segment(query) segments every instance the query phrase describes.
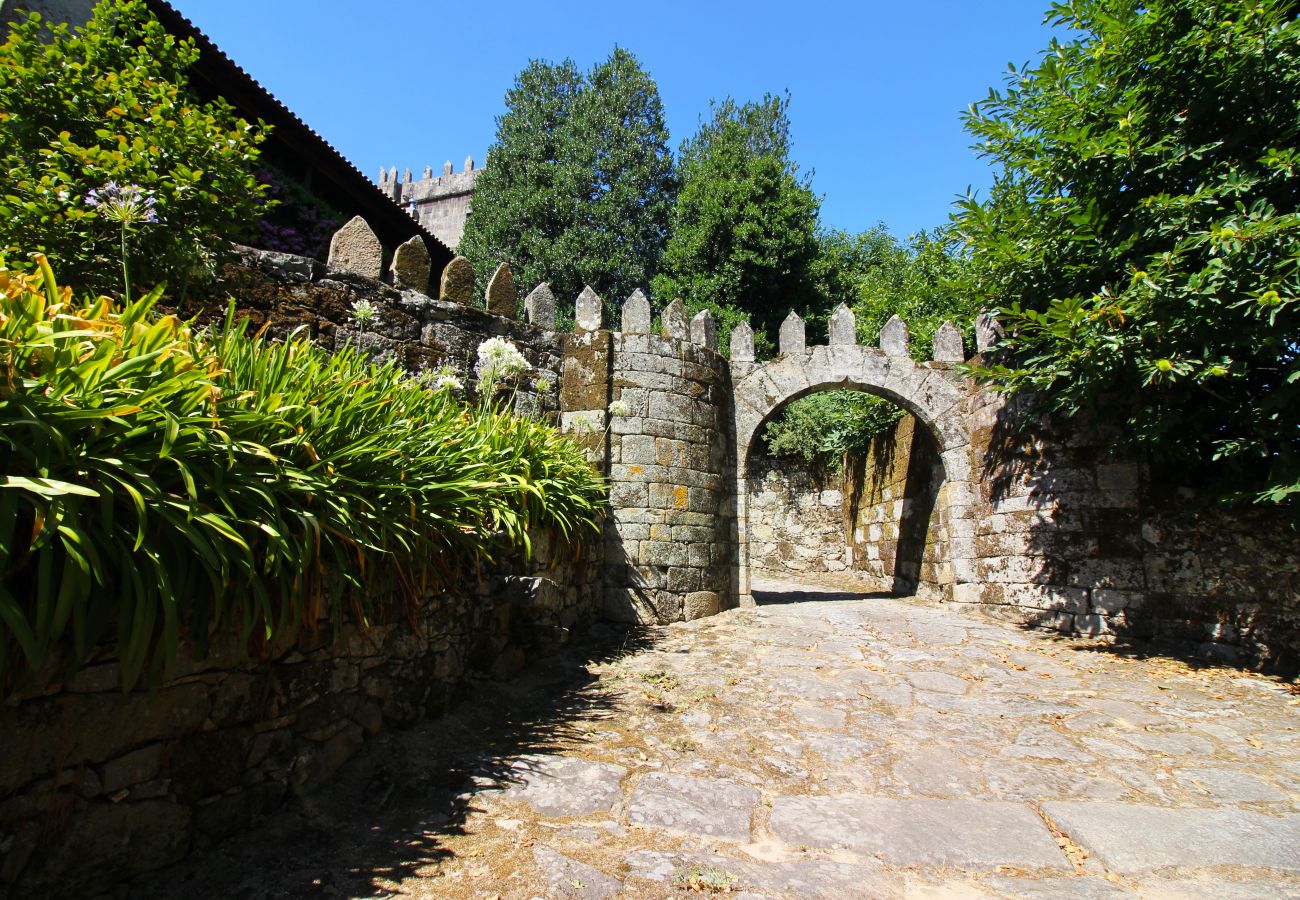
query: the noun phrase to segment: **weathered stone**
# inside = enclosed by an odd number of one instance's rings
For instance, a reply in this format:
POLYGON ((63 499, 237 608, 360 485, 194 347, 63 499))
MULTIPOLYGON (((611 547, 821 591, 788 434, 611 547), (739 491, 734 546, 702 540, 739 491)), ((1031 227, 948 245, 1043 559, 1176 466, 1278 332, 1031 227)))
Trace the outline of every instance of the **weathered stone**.
POLYGON ((663 337, 676 340, 687 340, 689 336, 688 322, 685 307, 680 300, 674 300, 664 308, 661 316, 663 337))
POLYGON ((1215 866, 1254 866, 1300 873, 1300 815, 1294 813, 1277 817, 1236 809, 1172 808, 1113 802, 1060 802, 1044 803, 1045 811, 1060 828, 1101 860, 1109 870, 1124 875, 1141 873, 1168 866, 1208 867, 1215 866))
POLYGON ((950 322, 944 322, 935 333, 933 340, 933 360, 940 362, 962 362, 965 358, 964 344, 961 332, 950 322))
POLYGON ((717 592, 703 591, 686 593, 684 600, 683 616, 686 622, 716 614, 720 607, 720 600, 717 592))
POLYGON ((1290 798, 1280 790, 1257 776, 1244 772, 1223 768, 1196 767, 1176 770, 1175 777, 1188 789, 1199 794, 1207 795, 1217 801, 1226 803, 1259 802, 1289 803, 1290 798))
POLYGON ((747 321, 742 321, 732 331, 730 337, 730 357, 733 362, 751 362, 755 359, 754 333, 747 321))
POLYGON ((471 307, 474 301, 474 293, 475 277, 473 269, 468 259, 458 256, 449 262, 441 274, 439 293, 439 299, 445 301, 471 307))
POLYGON ((518 296, 512 273, 508 263, 503 262, 497 268, 489 281, 485 294, 485 306, 488 313, 505 318, 513 319, 517 318, 517 308, 518 296))
POLYGON ((693 343, 711 350, 717 350, 717 330, 716 323, 710 310, 704 308, 690 320, 690 338, 693 343))
POLYGON ((105 763, 102 770, 103 789, 106 793, 113 794, 122 789, 154 778, 161 770, 163 751, 163 743, 155 743, 131 752, 105 763))
POLYGON ((899 316, 893 315, 882 328, 879 337, 879 346, 889 357, 905 357, 909 355, 909 331, 905 322, 899 316))
POLYGON ((898 800, 864 795, 860 796, 779 797, 772 806, 771 825, 774 836, 789 844, 827 849, 844 848, 900 866, 936 865, 996 871, 1006 866, 1069 869, 1067 861, 1040 818, 1025 805, 994 801, 919 799, 898 800))
POLYGON ((603 900, 617 896, 623 887, 621 882, 591 866, 563 855, 545 846, 539 845, 534 848, 534 859, 544 874, 549 888, 548 897, 561 898, 573 898, 577 900, 603 900))
POLYGON ((556 319, 557 303, 556 298, 548 283, 544 282, 533 289, 526 297, 524 302, 527 321, 531 324, 546 331, 553 331, 556 326, 556 319))
POLYGON ((413 236, 398 247, 394 253, 390 270, 394 286, 400 289, 411 290, 423 294, 428 294, 431 269, 431 259, 423 240, 418 236, 413 236))
POLYGON ((575 330, 581 332, 599 331, 603 326, 603 301, 590 286, 586 286, 577 298, 575 306, 575 330))
POLYGON ((842 303, 837 306, 829 321, 829 342, 831 346, 848 346, 857 344, 856 319, 853 313, 846 304, 842 303))
POLYGON ((805 324, 802 318, 792 311, 782 323, 779 330, 779 351, 782 356, 802 356, 805 350, 805 324))
POLYGON ((531 756, 522 758, 512 765, 509 778, 516 783, 507 791, 507 797, 525 802, 542 815, 550 817, 580 816, 613 811, 622 797, 620 783, 627 770, 621 766, 569 757, 549 756, 531 756))
POLYGON ((992 313, 984 312, 977 317, 975 327, 977 352, 982 353, 994 347, 1004 334, 1004 328, 992 313))
POLYGON ((355 216, 336 232, 331 239, 328 261, 329 267, 376 279, 380 278, 383 271, 383 248, 378 238, 365 220, 360 216, 355 216))
POLYGON ((621 326, 623 334, 646 334, 650 332, 652 321, 650 305, 644 293, 638 287, 627 299, 623 305, 621 326))
POLYGON ((735 841, 748 841, 750 837, 750 818, 759 801, 759 792, 754 788, 721 779, 650 773, 641 777, 633 794, 628 810, 628 819, 633 823, 660 827, 679 832, 722 838, 735 841))

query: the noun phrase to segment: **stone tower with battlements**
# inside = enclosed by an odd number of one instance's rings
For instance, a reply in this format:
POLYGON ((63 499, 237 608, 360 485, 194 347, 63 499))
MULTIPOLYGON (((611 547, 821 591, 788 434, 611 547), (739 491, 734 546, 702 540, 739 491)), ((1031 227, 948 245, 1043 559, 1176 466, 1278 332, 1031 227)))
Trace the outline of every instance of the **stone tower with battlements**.
POLYGON ((435 176, 431 167, 426 167, 420 179, 415 181, 409 168, 400 176, 396 165, 390 171, 381 168, 379 182, 380 189, 397 203, 448 247, 455 250, 460 242, 471 207, 471 200, 476 181, 483 168, 475 168, 473 157, 467 157, 461 172, 455 172, 450 161, 444 163, 441 175, 435 176))

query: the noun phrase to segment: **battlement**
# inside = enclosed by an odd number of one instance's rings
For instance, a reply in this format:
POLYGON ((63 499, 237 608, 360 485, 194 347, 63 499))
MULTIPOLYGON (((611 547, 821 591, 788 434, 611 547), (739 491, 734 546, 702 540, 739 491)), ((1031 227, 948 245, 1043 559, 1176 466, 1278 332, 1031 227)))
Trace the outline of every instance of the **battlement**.
POLYGON ((432 167, 425 166, 420 180, 414 180, 411 168, 406 168, 399 179, 399 169, 395 166, 390 170, 381 167, 378 184, 381 190, 451 249, 455 250, 463 234, 466 221, 471 210, 471 200, 477 179, 483 168, 475 168, 474 160, 472 156, 466 158, 461 171, 454 171, 451 161, 445 161, 440 175, 435 176, 432 167))

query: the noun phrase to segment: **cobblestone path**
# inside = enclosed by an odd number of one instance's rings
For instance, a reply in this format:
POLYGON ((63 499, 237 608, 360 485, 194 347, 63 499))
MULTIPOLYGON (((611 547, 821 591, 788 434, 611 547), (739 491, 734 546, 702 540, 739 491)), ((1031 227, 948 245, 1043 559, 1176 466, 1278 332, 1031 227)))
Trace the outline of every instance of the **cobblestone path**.
POLYGON ((786 601, 660 629, 641 639, 599 633, 519 681, 487 688, 454 715, 376 740, 324 793, 295 802, 250 833, 135 890, 139 896, 408 896, 433 898, 668 897, 715 889, 744 897, 1300 897, 1300 697, 1275 680, 1224 669, 1197 669, 1166 657, 1141 658, 961 616, 947 608, 810 587, 759 583, 761 599, 786 601))

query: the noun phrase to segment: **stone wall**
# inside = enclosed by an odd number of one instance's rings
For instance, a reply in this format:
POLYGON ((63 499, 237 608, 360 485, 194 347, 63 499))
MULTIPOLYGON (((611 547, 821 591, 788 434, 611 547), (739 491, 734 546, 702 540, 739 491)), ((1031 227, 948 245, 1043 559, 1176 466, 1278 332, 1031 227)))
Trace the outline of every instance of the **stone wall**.
MULTIPOLYGON (((604 613, 605 593, 598 538, 585 548, 553 547, 547 535, 536 536, 533 561, 511 560, 486 573, 463 572, 446 590, 425 595, 414 622, 386 620, 364 632, 347 626, 335 640, 328 624, 249 663, 218 639, 207 660, 182 658, 178 674, 156 691, 120 692, 113 657, 103 652, 74 677, 44 680, 42 689, 0 707, 5 730, 0 776, 0 895, 92 894, 126 878, 165 864, 242 827, 288 794, 305 793, 325 781, 372 733, 447 708, 476 679, 506 675, 604 613)), ((402 265, 402 248, 389 255, 359 219, 344 229, 349 240, 336 242, 355 269, 272 252, 244 250, 210 296, 188 298, 180 312, 207 321, 224 316, 228 296, 237 297, 237 312, 274 337, 301 329, 328 349, 358 348, 378 359, 393 359, 414 374, 450 364, 472 395, 477 345, 489 337, 505 337, 519 348, 533 368, 514 398, 521 411, 561 420, 559 377, 567 343, 575 338, 542 327, 555 316, 542 297, 531 298, 528 323, 513 320, 516 305, 508 270, 487 287, 487 303, 510 314, 497 316, 477 307, 472 278, 441 287, 442 299, 378 280, 381 260, 397 258, 390 279, 428 283, 428 258, 415 246, 416 265, 402 265), (362 327, 356 312, 367 305, 376 312, 362 327)))
POLYGON ((849 568, 852 557, 846 537, 845 503, 843 470, 824 471, 806 466, 794 460, 771 457, 752 451, 747 473, 748 529, 750 566, 755 572, 778 576, 802 575, 843 571, 849 568))
POLYGON ((617 619, 647 622, 670 622, 710 615, 733 605, 731 578, 734 514, 726 475, 732 463, 725 418, 729 382, 725 361, 712 349, 687 338, 628 332, 612 335, 611 417, 609 421, 609 475, 611 483, 611 515, 606 554, 609 613, 617 619))
POLYGON ((1157 640, 1176 643, 1195 656, 1286 669, 1300 665, 1300 558, 1297 535, 1277 511, 1266 507, 1228 511, 1199 496, 1193 488, 1178 486, 1178 473, 1159 471, 1119 454, 1104 436, 1094 437, 1079 423, 1045 422, 992 396, 974 395, 972 417, 976 425, 973 449, 982 467, 976 546, 978 582, 962 586, 954 599, 1031 625, 1113 640, 1157 640))
POLYGON ((271 336, 283 336, 298 328, 330 350, 358 347, 380 360, 394 360, 413 373, 429 372, 449 364, 470 390, 477 383, 474 368, 478 344, 491 337, 505 337, 517 346, 534 369, 529 378, 518 386, 516 401, 521 410, 555 415, 560 407, 558 387, 564 335, 461 303, 437 299, 415 290, 402 290, 379 280, 332 267, 304 257, 243 248, 236 263, 225 268, 220 284, 207 296, 188 299, 181 312, 208 320, 224 315, 228 296, 236 298, 238 314, 248 317, 252 329, 266 328, 271 336), (356 303, 367 302, 377 310, 377 316, 362 331, 354 317, 356 303))
POLYGON ((17 897, 92 896, 136 875, 172 863, 244 827, 288 796, 306 794, 323 783, 374 734, 447 709, 477 680, 509 676, 528 657, 545 652, 600 615, 603 597, 597 552, 558 546, 539 534, 532 563, 506 562, 480 576, 465 571, 446 591, 428 593, 418 608, 418 630, 402 619, 362 629, 346 625, 335 640, 328 622, 321 621, 318 634, 304 629, 296 642, 268 649, 263 660, 241 659, 230 640, 217 640, 205 661, 182 654, 176 676, 155 691, 121 692, 115 658, 104 652, 80 671, 3 707, 4 749, 0 761, 0 895, 17 897))
POLYGON ((852 530, 849 536, 851 565, 879 589, 901 594, 935 594, 944 582, 942 550, 946 538, 937 500, 943 484, 943 471, 935 443, 913 416, 905 415, 893 429, 874 438, 865 454, 849 456, 845 463, 845 493, 852 530))

